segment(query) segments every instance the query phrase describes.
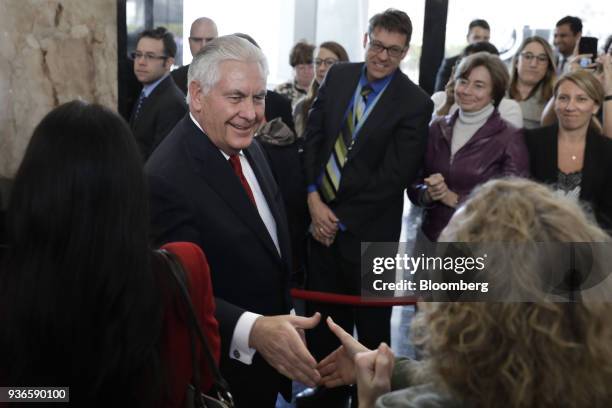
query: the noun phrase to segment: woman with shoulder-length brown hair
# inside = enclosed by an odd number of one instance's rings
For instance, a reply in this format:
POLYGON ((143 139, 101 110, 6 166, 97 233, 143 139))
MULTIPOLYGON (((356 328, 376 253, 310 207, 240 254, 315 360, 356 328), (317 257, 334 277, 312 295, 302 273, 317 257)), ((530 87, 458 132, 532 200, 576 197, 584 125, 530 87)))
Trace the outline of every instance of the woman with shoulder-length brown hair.
POLYGON ((557 117, 557 124, 545 128, 535 129, 526 132, 526 141, 529 153, 531 175, 535 180, 552 185, 558 195, 567 196, 582 203, 588 212, 592 213, 601 227, 607 230, 612 229, 612 140, 603 136, 600 124, 595 115, 604 100, 604 93, 601 83, 590 73, 584 70, 578 70, 562 76, 554 87, 554 110, 557 117))
POLYGON ((409 196, 414 203, 425 207, 422 225, 422 230, 428 241, 436 241, 439 234, 448 222, 459 203, 467 197, 474 187, 491 179, 507 176, 527 176, 529 167, 527 151, 522 130, 516 128, 501 118, 498 108, 507 88, 508 82, 508 71, 498 56, 485 52, 479 52, 464 58, 455 73, 455 98, 458 108, 455 113, 435 120, 430 124, 429 135, 421 179, 409 191, 409 196))
POLYGON ((552 96, 556 76, 553 50, 546 40, 537 36, 525 38, 513 58, 511 68, 508 96, 518 102, 522 109, 524 129, 536 128, 540 126, 542 114, 547 103, 552 96))
POLYGON ((296 133, 298 138, 302 137, 306 127, 306 122, 308 117, 308 113, 318 93, 320 86, 324 79, 327 72, 332 65, 339 62, 349 62, 348 54, 342 45, 333 41, 327 41, 320 44, 316 51, 316 58, 314 59, 315 71, 315 75, 311 83, 307 94, 296 103, 293 112, 296 133))
POLYGON ((420 361, 394 357, 387 345, 381 345, 377 350, 369 351, 333 322, 327 321, 330 328, 341 340, 343 345, 319 364, 323 384, 330 387, 357 382, 360 407, 390 408, 395 407, 513 408, 522 407, 606 407, 612 405, 612 310, 610 281, 605 280, 600 283, 598 298, 583 296, 580 302, 552 302, 546 293, 531 289, 539 274, 534 272, 543 264, 530 244, 545 242, 581 242, 610 243, 610 238, 588 218, 578 205, 570 200, 558 198, 548 187, 529 180, 516 178, 490 181, 476 189, 443 231, 441 239, 448 242, 489 243, 495 242, 514 243, 517 250, 506 251, 498 262, 505 265, 513 274, 505 274, 509 284, 529 289, 533 302, 458 302, 422 303, 411 327, 414 343, 423 348, 424 358, 420 361))

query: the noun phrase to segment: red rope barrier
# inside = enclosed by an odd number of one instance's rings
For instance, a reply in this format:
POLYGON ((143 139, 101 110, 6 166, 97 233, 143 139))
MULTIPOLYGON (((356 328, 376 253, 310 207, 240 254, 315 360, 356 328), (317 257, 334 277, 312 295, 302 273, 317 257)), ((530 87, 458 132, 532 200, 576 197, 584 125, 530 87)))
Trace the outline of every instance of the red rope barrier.
POLYGON ((354 295, 347 295, 325 292, 312 291, 293 288, 295 289, 291 289, 291 296, 294 298, 313 302, 341 304, 355 306, 362 306, 385 307, 400 305, 416 305, 416 299, 408 297, 388 298, 367 298, 354 295))

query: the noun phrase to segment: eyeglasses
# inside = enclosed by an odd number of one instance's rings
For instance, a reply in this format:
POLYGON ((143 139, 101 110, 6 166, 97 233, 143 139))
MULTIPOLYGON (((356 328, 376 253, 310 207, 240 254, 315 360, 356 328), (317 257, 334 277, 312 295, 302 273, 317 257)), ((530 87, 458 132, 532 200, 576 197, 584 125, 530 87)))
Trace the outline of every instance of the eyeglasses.
POLYGON ((323 64, 329 67, 333 65, 338 62, 338 59, 330 58, 324 59, 320 59, 318 58, 314 60, 315 67, 316 65, 317 67, 323 65, 323 64))
POLYGON ((531 62, 535 57, 536 59, 538 64, 543 64, 548 62, 548 56, 545 54, 541 54, 537 55, 537 56, 530 52, 524 52, 519 55, 526 60, 524 61, 531 62))
POLYGON ((130 54, 133 60, 137 60, 141 58, 144 58, 147 62, 150 60, 165 60, 169 58, 168 56, 159 56, 152 53, 144 53, 137 51, 130 54))
POLYGON ((195 42, 201 42, 199 43, 205 42, 207 43, 215 39, 214 37, 191 37, 190 35, 189 39, 190 41, 195 42))
POLYGON ((369 50, 377 54, 381 53, 385 49, 390 57, 397 58, 401 57, 406 48, 405 47, 393 46, 387 47, 378 41, 370 39, 369 50))

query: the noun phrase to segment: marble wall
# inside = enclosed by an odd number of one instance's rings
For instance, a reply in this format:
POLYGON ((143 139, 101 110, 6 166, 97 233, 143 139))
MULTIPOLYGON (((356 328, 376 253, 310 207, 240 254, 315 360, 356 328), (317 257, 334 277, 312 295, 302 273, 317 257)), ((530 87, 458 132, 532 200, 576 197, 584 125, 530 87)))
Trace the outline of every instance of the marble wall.
POLYGON ((49 110, 61 103, 76 99, 99 103, 115 109, 117 105, 117 39, 116 0, 0 0, 0 177, 12 177, 20 162, 34 127, 49 110))

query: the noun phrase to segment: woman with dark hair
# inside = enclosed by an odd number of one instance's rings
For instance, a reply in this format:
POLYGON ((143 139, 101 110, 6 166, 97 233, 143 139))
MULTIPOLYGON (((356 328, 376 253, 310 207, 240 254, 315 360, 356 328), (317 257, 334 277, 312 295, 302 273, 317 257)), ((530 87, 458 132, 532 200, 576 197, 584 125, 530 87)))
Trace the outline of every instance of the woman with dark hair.
POLYGON ((309 111, 318 93, 319 88, 324 79, 327 72, 332 65, 339 62, 348 62, 349 58, 347 53, 343 46, 336 42, 332 41, 327 41, 320 44, 317 50, 317 54, 314 61, 315 69, 315 76, 310 85, 307 95, 302 98, 296 103, 293 111, 293 115, 296 133, 299 139, 302 137, 305 129, 309 111))
POLYGON ((562 75, 554 88, 554 111, 557 117, 557 124, 543 128, 530 130, 525 134, 531 162, 531 174, 535 180, 552 185, 558 195, 580 201, 587 211, 593 215, 601 227, 609 231, 612 229, 612 140, 603 136, 601 126, 595 115, 604 102, 604 91, 600 82, 590 73, 585 70, 580 70, 562 75))
POLYGON ((431 123, 423 170, 423 178, 409 192, 410 198, 415 204, 425 207, 421 229, 429 241, 436 241, 439 234, 446 225, 461 201, 478 185, 491 179, 512 175, 524 176, 528 174, 528 156, 522 132, 505 121, 500 116, 498 108, 507 88, 508 74, 506 67, 498 57, 487 52, 479 52, 464 58, 455 72, 455 100, 459 108, 454 114, 439 118, 431 123))
MULTIPOLYGON (((193 379, 186 311, 161 258, 154 257, 148 242, 149 224, 148 204, 142 162, 132 135, 126 122, 102 106, 73 101, 60 106, 44 117, 35 130, 16 176, 9 203, 7 225, 9 246, 0 273, 0 377, 3 385, 52 386, 70 387, 71 406, 182 407, 188 383, 193 379)), ((190 244, 170 244, 167 249, 175 252, 184 264, 193 303, 214 354, 218 359, 220 344, 207 262, 199 248, 190 244)), ((198 345, 196 351, 203 375, 201 389, 211 386, 210 372, 198 345)))
POLYGON ((556 76, 553 50, 546 40, 537 36, 525 38, 513 58, 512 62, 508 94, 510 98, 516 100, 521 107, 523 116, 524 128, 528 129, 540 127, 545 106, 552 95, 552 91, 556 76))
POLYGON ((308 87, 314 77, 313 60, 314 45, 310 44, 304 40, 298 42, 292 47, 289 58, 289 62, 294 71, 294 79, 277 86, 275 91, 282 95, 286 96, 291 102, 293 107, 301 97, 306 95, 308 87))

